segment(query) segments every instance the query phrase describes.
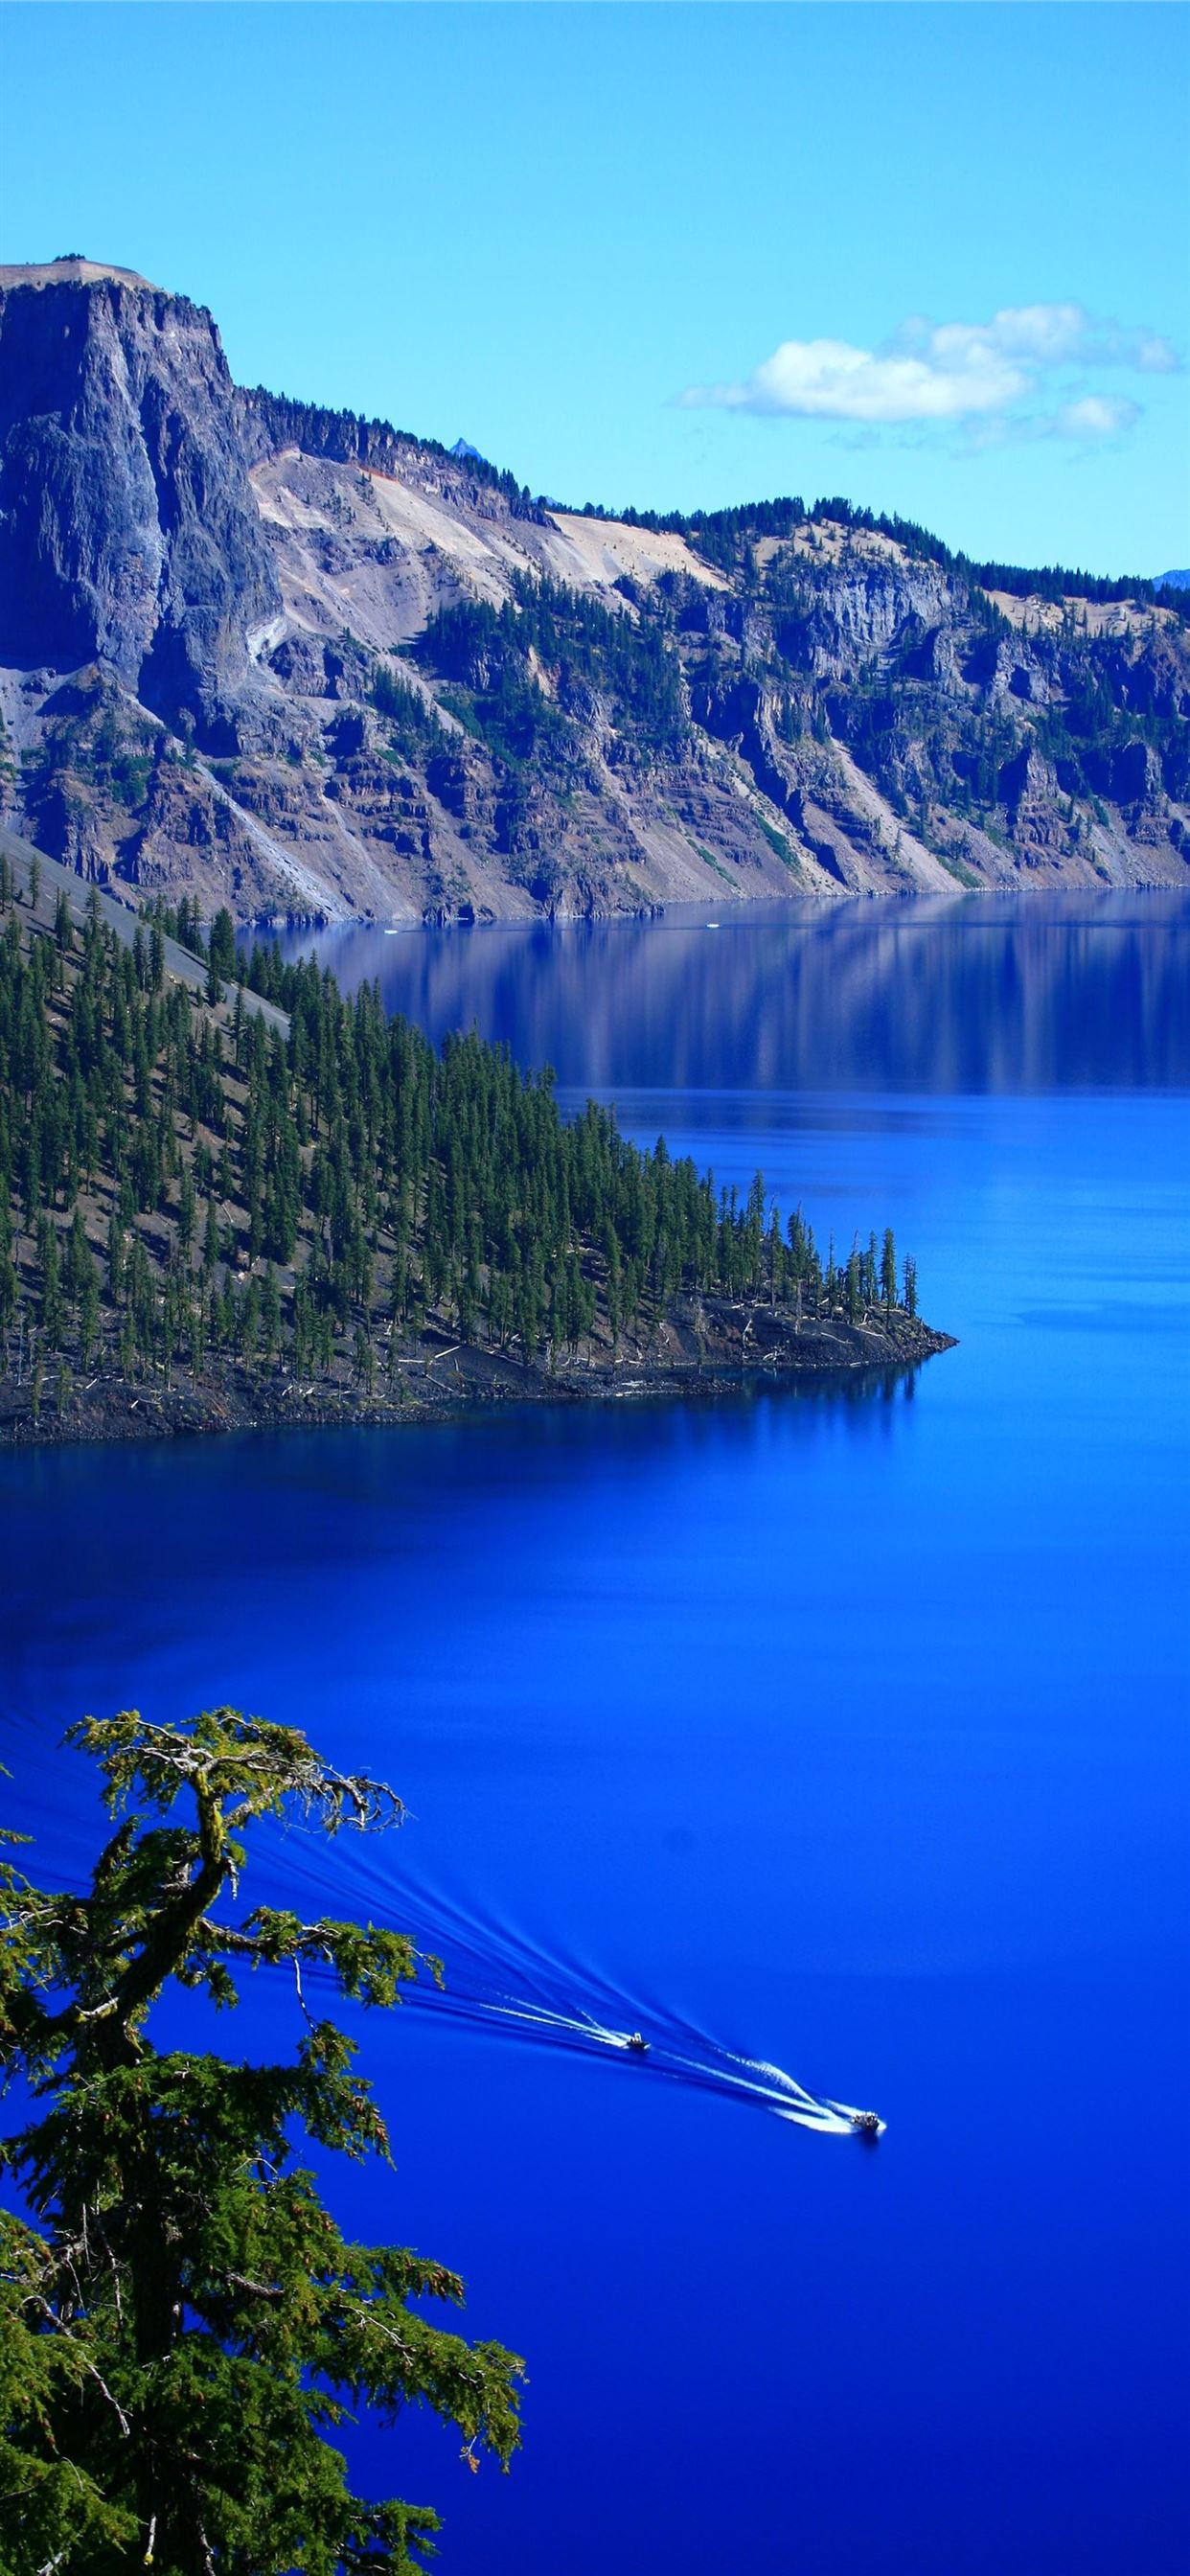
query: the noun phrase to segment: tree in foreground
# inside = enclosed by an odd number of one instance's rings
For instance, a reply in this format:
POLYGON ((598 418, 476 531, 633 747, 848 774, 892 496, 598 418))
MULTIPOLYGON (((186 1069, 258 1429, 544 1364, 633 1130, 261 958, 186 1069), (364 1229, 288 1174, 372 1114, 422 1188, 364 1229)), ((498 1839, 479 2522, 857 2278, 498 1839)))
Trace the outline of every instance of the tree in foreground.
POLYGON ((253 2065, 153 2046, 146 2024, 172 1984, 232 2005, 239 1973, 265 1965, 318 1972, 360 2005, 388 2008, 424 1965, 408 1936, 238 1903, 246 1831, 257 1819, 297 1814, 328 1832, 400 1821, 400 1800, 378 1783, 333 1772, 297 1731, 219 1709, 176 1731, 146 1724, 135 1711, 77 1726, 70 1736, 98 1760, 114 1826, 84 1896, 38 1890, 9 1860, 0 1865, 0 2068, 24 2082, 33 2118, 0 2145, 0 2162, 27 2215, 0 2211, 0 2523, 4 2576, 115 2576, 150 2567, 160 2576, 333 2576, 423 2567, 439 2517, 429 2508, 353 2495, 334 2433, 364 2407, 388 2422, 417 2400, 458 2426, 471 2467, 488 2451, 506 2468, 518 2441, 517 2358, 494 2343, 469 2344, 427 2317, 425 2302, 462 2300, 456 2275, 403 2249, 346 2242, 297 2157, 302 2136, 356 2159, 389 2152, 384 2126, 346 2035, 302 2004, 303 2035, 292 2063, 253 2065))

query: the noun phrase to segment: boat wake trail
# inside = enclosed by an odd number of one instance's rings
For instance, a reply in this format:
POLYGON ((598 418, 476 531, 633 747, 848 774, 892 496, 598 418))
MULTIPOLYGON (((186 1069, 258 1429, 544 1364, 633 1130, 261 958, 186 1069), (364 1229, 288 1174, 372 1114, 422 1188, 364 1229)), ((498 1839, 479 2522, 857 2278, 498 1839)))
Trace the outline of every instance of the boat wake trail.
MULTIPOLYGON (((776 2118, 823 2134, 879 2137, 885 2125, 874 2114, 806 2089, 778 2065, 739 2053, 660 2005, 629 1996, 590 1967, 552 1957, 517 1930, 488 1922, 421 1884, 403 1886, 352 1834, 344 1833, 330 1846, 278 1825, 264 1829, 258 1852, 264 1901, 305 1914, 370 1921, 378 1928, 415 1933, 422 1964, 441 1959, 444 1984, 426 1972, 405 1992, 408 2007, 486 2032, 590 2057, 618 2057, 671 2081, 751 2105, 776 2118)), ((57 1883, 83 1890, 89 1835, 84 1813, 53 1805, 44 1780, 35 1775, 23 1794, 20 1825, 55 1842, 57 1883)), ((33 1734, 5 1719, 5 1734, 33 1734)), ((319 1970, 304 1971, 321 1983, 319 1970)))
POLYGON ((781 2120, 825 2135, 879 2137, 886 2126, 875 2114, 806 2089, 780 2066, 739 2053, 664 2009, 619 1992, 589 1968, 550 1958, 524 1936, 484 1921, 426 1889, 403 1891, 367 1854, 348 1852, 340 1840, 330 1865, 287 1846, 285 1877, 314 1883, 321 1896, 348 1897, 353 1912, 365 1911, 379 1928, 406 1929, 409 1915, 416 1916, 421 1955, 441 1959, 445 1982, 440 1987, 428 1976, 406 1991, 409 2006, 490 2033, 498 2032, 587 2057, 611 2055, 641 2063, 666 2079, 748 2104, 781 2120))

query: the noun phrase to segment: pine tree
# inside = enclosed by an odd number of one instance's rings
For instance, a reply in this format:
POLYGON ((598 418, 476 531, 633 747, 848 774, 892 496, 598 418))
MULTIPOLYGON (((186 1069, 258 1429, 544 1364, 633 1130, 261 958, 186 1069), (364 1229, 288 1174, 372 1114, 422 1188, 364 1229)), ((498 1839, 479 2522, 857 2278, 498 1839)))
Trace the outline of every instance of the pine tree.
POLYGON ((461 2283, 445 2267, 392 2246, 347 2242, 294 2151, 304 2133, 325 2150, 390 2158, 386 2129, 348 2037, 302 2004, 302 1969, 318 1971, 342 1997, 385 2011, 422 1969, 440 1973, 408 1934, 236 1904, 248 1841, 259 1818, 291 1815, 333 1835, 344 1823, 372 1830, 401 1819, 400 1800, 378 1783, 332 1771, 298 1731, 219 1709, 178 1730, 153 1727, 132 1712, 71 1730, 100 1766, 113 1825, 83 1895, 40 1890, 10 1863, 0 1866, 0 2068, 24 2083, 23 2125, 0 2143, 9 2186, 0 2220, 0 2464, 6 2576, 121 2576, 148 2565, 178 2576, 242 2569, 253 2576, 417 2569, 439 2520, 430 2508, 355 2496, 331 2435, 362 2402, 388 2420, 416 2400, 458 2427, 471 2466, 486 2452, 506 2468, 518 2443, 517 2358, 491 2341, 470 2345, 430 2320, 426 2303, 461 2299, 461 2283), (260 2065, 156 2045, 150 2031, 163 1999, 181 1987, 232 2004, 239 1973, 285 1971, 296 1987, 294 2056, 260 2065))
POLYGON ((181 1176, 177 1224, 179 1241, 187 1250, 193 1237, 196 1214, 196 1197, 190 1165, 184 1164, 181 1176))
POLYGON ((117 1210, 113 1209, 109 1222, 107 1244, 108 1293, 110 1303, 115 1307, 119 1304, 122 1292, 124 1272, 124 1242, 123 1231, 117 1210))
POLYGON ((281 1328, 281 1309, 279 1292, 275 1271, 270 1263, 266 1272, 263 1286, 261 1309, 261 1328, 264 1359, 270 1364, 275 1358, 279 1347, 281 1328))
POLYGON ((857 1245, 853 1247, 846 1266, 845 1281, 846 1314, 848 1322, 854 1324, 859 1320, 862 1308, 861 1267, 861 1258, 857 1245))
POLYGON ((235 972, 236 958, 234 921, 228 909, 222 906, 216 913, 211 923, 208 942, 208 953, 211 964, 220 977, 231 979, 235 972))

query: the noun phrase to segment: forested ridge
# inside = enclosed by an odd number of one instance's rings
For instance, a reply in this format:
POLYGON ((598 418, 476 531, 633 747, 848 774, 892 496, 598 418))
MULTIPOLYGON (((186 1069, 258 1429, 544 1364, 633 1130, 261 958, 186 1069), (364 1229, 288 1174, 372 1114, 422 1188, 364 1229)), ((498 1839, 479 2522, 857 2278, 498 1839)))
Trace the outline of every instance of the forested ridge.
POLYGON ((144 920, 121 940, 93 890, 81 921, 61 890, 52 914, 37 879, 19 889, 8 857, 0 858, 0 1333, 9 1416, 68 1423, 81 1389, 115 1380, 131 1403, 145 1387, 232 1380, 263 1397, 286 1386, 400 1405, 410 1393, 409 1371, 453 1347, 544 1373, 644 1357, 673 1314, 737 1312, 789 1317, 791 1324, 916 1324, 915 1265, 898 1257, 891 1232, 825 1260, 799 1210, 782 1222, 758 1176, 746 1198, 716 1188, 690 1161, 637 1150, 598 1104, 564 1119, 548 1071, 526 1076, 503 1050, 471 1034, 448 1038, 439 1053, 404 1019, 386 1020, 374 986, 348 999, 312 960, 285 965, 271 946, 237 964, 229 915, 204 934, 188 907, 144 920), (207 956, 188 984, 167 967, 167 934, 207 956))
POLYGON ((809 504, 799 496, 784 496, 712 510, 673 511, 608 510, 597 504, 585 504, 584 516, 615 520, 643 529, 681 535, 692 541, 704 557, 726 570, 736 569, 759 538, 788 538, 800 530, 826 521, 850 532, 882 535, 913 557, 957 572, 984 589, 1053 602, 1076 600, 1101 603, 1130 601, 1161 604, 1183 622, 1190 622, 1190 609, 1178 585, 1133 575, 1101 576, 1063 565, 1036 567, 977 558, 951 548, 926 527, 897 513, 878 512, 840 496, 821 497, 809 504))

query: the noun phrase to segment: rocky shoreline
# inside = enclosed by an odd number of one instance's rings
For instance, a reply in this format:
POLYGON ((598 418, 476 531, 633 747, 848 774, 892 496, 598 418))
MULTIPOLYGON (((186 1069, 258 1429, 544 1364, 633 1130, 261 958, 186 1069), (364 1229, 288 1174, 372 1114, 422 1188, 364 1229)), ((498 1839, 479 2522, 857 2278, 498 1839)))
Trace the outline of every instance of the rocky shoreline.
POLYGON ((0 1379, 0 1443, 11 1448, 161 1438, 260 1429, 397 1425, 458 1418, 508 1403, 555 1405, 610 1402, 721 1401, 759 1388, 811 1377, 857 1382, 865 1376, 906 1372, 956 1342, 899 1310, 850 1323, 841 1317, 798 1319, 791 1311, 703 1299, 677 1306, 646 1344, 623 1345, 617 1354, 600 1345, 528 1364, 505 1352, 429 1334, 419 1346, 393 1352, 370 1386, 349 1378, 341 1365, 329 1377, 299 1378, 284 1369, 252 1370, 233 1364, 202 1372, 149 1370, 132 1379, 103 1364, 83 1383, 33 1385, 0 1379))

